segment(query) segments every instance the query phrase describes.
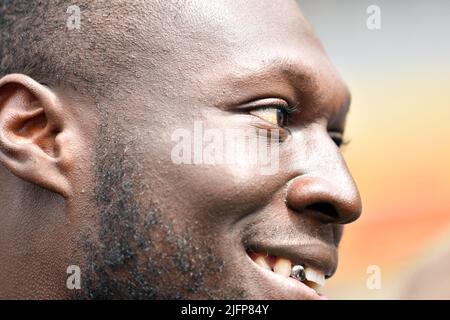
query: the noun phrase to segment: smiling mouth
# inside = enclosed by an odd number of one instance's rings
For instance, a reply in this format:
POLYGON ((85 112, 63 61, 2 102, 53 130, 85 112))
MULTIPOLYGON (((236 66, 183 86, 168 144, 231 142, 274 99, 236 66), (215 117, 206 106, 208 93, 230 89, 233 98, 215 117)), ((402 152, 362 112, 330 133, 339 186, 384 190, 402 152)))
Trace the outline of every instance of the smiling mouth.
POLYGON ((326 279, 330 277, 324 274, 323 272, 301 262, 294 263, 294 262, 287 258, 277 256, 266 253, 260 253, 251 251, 247 251, 248 256, 250 257, 257 266, 263 269, 274 273, 281 277, 294 279, 297 281, 302 283, 317 292, 320 288, 324 286, 326 279))

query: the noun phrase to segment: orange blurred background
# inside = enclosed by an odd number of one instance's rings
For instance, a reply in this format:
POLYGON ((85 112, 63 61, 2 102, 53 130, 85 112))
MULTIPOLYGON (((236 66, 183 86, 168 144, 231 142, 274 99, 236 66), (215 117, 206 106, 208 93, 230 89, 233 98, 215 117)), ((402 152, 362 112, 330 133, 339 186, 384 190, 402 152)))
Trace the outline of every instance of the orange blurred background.
MULTIPOLYGON (((445 255, 450 249, 450 43, 448 34, 450 30, 450 3, 443 1, 341 1, 310 0, 299 3, 321 39, 330 57, 349 85, 352 93, 352 106, 346 134, 351 143, 344 150, 345 157, 361 192, 364 208, 363 214, 358 221, 346 227, 346 232, 340 248, 340 262, 337 274, 327 283, 326 295, 338 299, 404 298, 409 282, 414 282, 420 269, 437 255, 445 255), (370 30, 366 27, 367 7, 372 4, 379 5, 381 12, 381 30, 370 30), (381 275, 381 289, 371 289, 365 284, 368 278, 367 268, 372 265, 380 266, 381 275)), ((430 278, 445 289, 431 295, 424 289, 419 298, 450 298, 450 274, 444 278, 430 278), (448 281, 444 287, 442 281, 448 281)))

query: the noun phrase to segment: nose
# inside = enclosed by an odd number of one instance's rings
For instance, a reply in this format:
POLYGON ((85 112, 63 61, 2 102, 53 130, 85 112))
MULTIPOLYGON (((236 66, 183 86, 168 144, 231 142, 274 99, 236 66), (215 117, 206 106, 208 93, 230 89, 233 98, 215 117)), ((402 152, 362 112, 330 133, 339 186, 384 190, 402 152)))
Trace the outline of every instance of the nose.
POLYGON ((296 178, 289 183, 286 199, 287 206, 298 213, 306 213, 310 214, 315 218, 325 223, 344 224, 352 222, 360 217, 362 209, 361 199, 356 186, 344 163, 339 174, 331 174, 327 169, 329 176, 320 173, 303 175, 296 178))

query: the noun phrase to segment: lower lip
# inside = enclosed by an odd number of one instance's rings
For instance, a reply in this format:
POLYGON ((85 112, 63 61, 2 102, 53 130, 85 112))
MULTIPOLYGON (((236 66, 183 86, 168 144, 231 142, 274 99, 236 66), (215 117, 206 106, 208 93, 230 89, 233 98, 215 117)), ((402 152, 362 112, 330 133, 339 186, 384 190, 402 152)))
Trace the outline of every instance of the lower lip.
POLYGON ((274 292, 282 292, 285 299, 292 300, 327 300, 327 298, 318 294, 315 290, 309 287, 305 284, 293 278, 289 277, 285 277, 277 274, 272 271, 260 267, 247 255, 246 255, 248 259, 256 270, 257 274, 258 274, 265 279, 267 283, 273 287, 274 292))

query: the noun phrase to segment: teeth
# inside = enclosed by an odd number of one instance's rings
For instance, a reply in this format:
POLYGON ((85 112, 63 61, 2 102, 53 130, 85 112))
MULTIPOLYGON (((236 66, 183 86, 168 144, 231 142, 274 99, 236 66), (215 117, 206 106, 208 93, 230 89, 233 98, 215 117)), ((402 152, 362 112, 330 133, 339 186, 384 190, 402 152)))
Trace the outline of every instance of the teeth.
POLYGON ((311 268, 306 268, 305 271, 306 280, 313 282, 321 287, 325 285, 325 275, 320 272, 311 268))
POLYGON ((290 277, 291 274, 292 264, 290 260, 282 258, 278 258, 273 268, 273 271, 276 273, 285 277, 290 277))
POLYGON ((253 261, 261 267, 268 270, 271 270, 271 268, 267 261, 265 257, 261 255, 258 255, 255 260, 253 261))
POLYGON ((305 267, 301 265, 293 265, 289 259, 255 253, 251 254, 252 260, 263 269, 270 270, 282 276, 287 277, 291 277, 301 282, 305 282, 307 285, 316 290, 325 285, 325 275, 319 271, 309 267, 305 267))

